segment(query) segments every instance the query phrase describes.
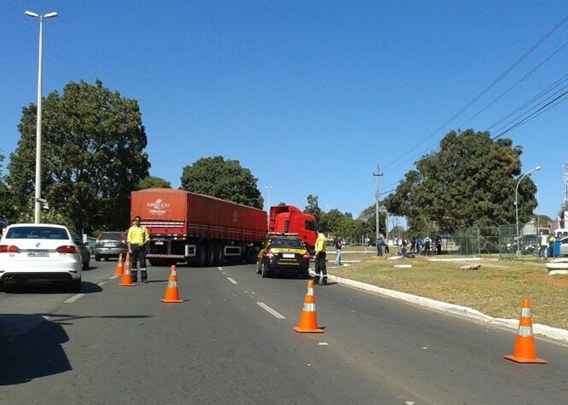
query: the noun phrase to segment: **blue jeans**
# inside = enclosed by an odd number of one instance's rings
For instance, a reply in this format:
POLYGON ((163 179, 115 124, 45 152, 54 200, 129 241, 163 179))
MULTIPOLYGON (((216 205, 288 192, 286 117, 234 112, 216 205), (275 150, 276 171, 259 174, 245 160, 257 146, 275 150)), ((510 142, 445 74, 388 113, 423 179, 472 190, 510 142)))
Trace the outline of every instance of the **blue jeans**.
POLYGON ((335 264, 339 266, 341 265, 341 259, 342 251, 340 249, 336 249, 336 253, 335 264))

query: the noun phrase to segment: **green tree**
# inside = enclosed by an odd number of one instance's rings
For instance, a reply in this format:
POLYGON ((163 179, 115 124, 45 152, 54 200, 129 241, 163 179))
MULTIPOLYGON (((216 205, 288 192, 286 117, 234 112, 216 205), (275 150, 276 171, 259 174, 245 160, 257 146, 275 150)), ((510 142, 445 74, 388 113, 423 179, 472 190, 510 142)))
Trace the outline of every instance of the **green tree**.
POLYGON ((314 215, 319 224, 323 211, 320 209, 319 204, 319 197, 316 195, 309 194, 306 199, 307 203, 304 212, 307 213, 314 215))
MULTIPOLYGON (((91 232, 96 229, 122 229, 129 223, 129 203, 130 193, 140 181, 148 175, 149 164, 148 157, 144 150, 148 143, 137 100, 122 97, 118 92, 107 89, 99 80, 94 85, 81 81, 66 84, 61 95, 56 90, 48 95, 43 103, 42 195, 49 203, 51 209, 77 232, 91 232)), ((8 181, 15 195, 20 217, 29 217, 34 188, 36 106, 31 104, 23 108, 19 129, 21 136, 15 151, 11 156, 8 181)))
POLYGON ((263 199, 257 185, 257 178, 254 177, 249 169, 242 167, 238 160, 226 160, 221 156, 215 156, 202 158, 190 165, 184 167, 181 179, 181 188, 188 191, 205 194, 261 209, 263 206, 263 199))
POLYGON ((0 218, 4 218, 11 222, 15 221, 16 214, 14 196, 12 191, 7 183, 7 177, 5 173, 4 166, 4 156, 0 154, 0 218))
MULTIPOLYGON (((360 213, 358 219, 364 222, 368 225, 368 229, 373 238, 375 237, 376 221, 376 209, 375 204, 372 204, 360 213)), ((379 218, 379 230, 381 234, 386 235, 386 216, 384 210, 384 201, 379 201, 379 205, 381 208, 379 218)))
MULTIPOLYGON (((515 222, 514 193, 517 176, 521 174, 521 148, 513 145, 510 139, 493 140, 488 132, 476 132, 471 129, 461 132, 451 131, 440 141, 440 150, 424 157, 416 162, 416 169, 407 172, 403 181, 386 200, 387 209, 397 215, 406 216, 409 224, 409 233, 414 234, 431 231, 453 232, 460 228, 476 225, 489 226, 515 222)), ((536 204, 536 187, 530 177, 526 177, 519 185, 519 216, 521 223, 528 221, 536 204)))
POLYGON ((153 176, 147 176, 138 183, 136 187, 136 190, 140 190, 152 188, 171 188, 171 183, 166 180, 162 178, 153 176))

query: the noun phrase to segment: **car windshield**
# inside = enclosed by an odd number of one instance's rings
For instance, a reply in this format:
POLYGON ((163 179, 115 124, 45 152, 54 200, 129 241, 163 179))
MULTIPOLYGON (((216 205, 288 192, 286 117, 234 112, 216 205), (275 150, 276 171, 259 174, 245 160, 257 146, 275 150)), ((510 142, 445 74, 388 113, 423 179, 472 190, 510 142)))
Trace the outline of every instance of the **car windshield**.
POLYGON ((99 238, 101 240, 110 240, 121 241, 125 239, 123 233, 119 232, 105 232, 101 234, 99 238))
POLYGON ((6 239, 37 239, 60 240, 68 240, 69 236, 66 230, 62 228, 50 227, 43 227, 31 226, 29 227, 15 227, 8 230, 6 235, 6 239))
POLYGON ((279 238, 275 239, 272 239, 270 244, 272 247, 279 248, 285 247, 292 248, 303 248, 304 246, 302 241, 298 239, 286 238, 279 238))

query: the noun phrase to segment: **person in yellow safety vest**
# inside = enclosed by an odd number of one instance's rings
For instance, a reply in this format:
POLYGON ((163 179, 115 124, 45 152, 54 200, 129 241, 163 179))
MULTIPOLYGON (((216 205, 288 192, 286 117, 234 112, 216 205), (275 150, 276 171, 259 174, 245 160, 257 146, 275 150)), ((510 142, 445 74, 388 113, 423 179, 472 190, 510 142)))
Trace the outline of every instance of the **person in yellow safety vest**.
POLYGON ((147 283, 147 273, 145 255, 146 246, 150 238, 147 228, 141 225, 141 217, 135 217, 133 225, 129 228, 127 238, 128 250, 131 255, 132 270, 132 278, 133 282, 137 282, 137 273, 136 269, 140 270, 140 278, 142 283, 147 283))
POLYGON ((315 262, 316 282, 317 284, 321 280, 322 284, 327 284, 326 254, 326 238, 324 234, 320 232, 317 237, 315 245, 315 262))

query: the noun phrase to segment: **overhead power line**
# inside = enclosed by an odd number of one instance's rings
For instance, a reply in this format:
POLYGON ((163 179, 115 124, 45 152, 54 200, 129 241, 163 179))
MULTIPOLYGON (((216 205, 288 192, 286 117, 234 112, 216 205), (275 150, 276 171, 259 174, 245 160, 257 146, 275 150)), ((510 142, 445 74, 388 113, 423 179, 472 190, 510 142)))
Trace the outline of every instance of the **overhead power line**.
POLYGON ((568 21, 568 16, 566 16, 551 28, 545 35, 540 38, 529 48, 523 53, 509 66, 475 96, 441 125, 431 132, 411 149, 397 157, 385 166, 385 169, 393 166, 414 152, 420 147, 431 140, 431 138, 460 116, 507 76, 512 71, 557 31, 561 27, 568 21))
POLYGON ((559 95, 554 98, 540 107, 535 111, 530 114, 512 125, 506 129, 500 132, 491 139, 497 139, 501 137, 514 129, 519 127, 532 120, 548 110, 553 108, 559 104, 567 99, 568 95, 568 90, 565 90, 559 95))

